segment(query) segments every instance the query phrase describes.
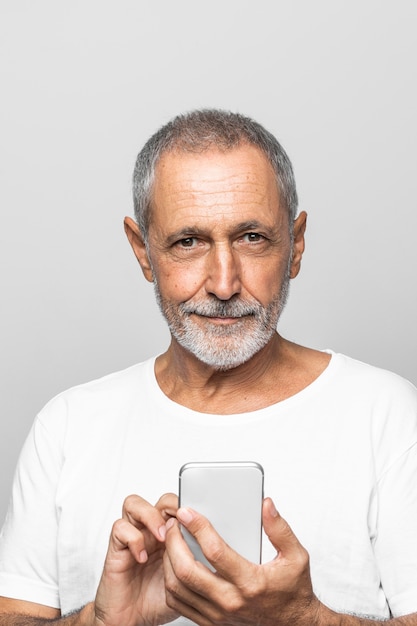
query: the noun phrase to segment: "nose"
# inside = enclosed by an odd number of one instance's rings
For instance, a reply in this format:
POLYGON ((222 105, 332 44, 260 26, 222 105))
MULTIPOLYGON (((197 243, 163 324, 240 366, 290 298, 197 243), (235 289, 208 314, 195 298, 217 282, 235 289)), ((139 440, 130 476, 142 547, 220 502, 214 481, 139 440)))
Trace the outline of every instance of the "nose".
POLYGON ((228 245, 214 246, 208 258, 207 278, 205 287, 207 292, 221 300, 227 300, 241 291, 240 265, 237 257, 237 253, 228 245))

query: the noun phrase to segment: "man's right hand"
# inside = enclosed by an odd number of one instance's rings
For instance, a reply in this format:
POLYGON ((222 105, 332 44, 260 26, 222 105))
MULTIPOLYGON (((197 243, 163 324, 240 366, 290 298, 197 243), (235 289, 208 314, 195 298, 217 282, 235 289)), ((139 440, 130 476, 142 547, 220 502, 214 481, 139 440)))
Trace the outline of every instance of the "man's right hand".
POLYGON ((165 549, 165 524, 170 517, 175 516, 178 506, 178 498, 173 494, 165 494, 154 507, 139 496, 129 496, 124 502, 122 518, 114 523, 111 534, 106 558, 94 605, 94 626, 154 626, 171 621, 179 615, 166 605, 163 566, 163 556, 165 549))

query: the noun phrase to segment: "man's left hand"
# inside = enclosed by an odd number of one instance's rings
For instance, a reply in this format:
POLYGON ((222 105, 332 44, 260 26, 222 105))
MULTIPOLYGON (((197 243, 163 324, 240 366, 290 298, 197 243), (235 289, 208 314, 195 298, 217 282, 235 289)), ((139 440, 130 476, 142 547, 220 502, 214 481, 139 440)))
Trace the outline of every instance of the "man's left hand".
POLYGON ((285 521, 277 512, 271 499, 267 498, 263 504, 262 520, 265 531, 278 554, 271 562, 260 565, 249 562, 230 548, 216 532, 207 519, 191 509, 178 509, 177 518, 198 541, 206 558, 214 567, 215 573, 195 560, 182 537, 177 520, 172 519, 167 522, 166 549, 164 557, 164 566, 167 601, 168 606, 202 626, 217 624, 235 626, 239 625, 280 626, 291 624, 299 626, 313 626, 318 623, 321 604, 313 593, 310 575, 308 554, 285 521))

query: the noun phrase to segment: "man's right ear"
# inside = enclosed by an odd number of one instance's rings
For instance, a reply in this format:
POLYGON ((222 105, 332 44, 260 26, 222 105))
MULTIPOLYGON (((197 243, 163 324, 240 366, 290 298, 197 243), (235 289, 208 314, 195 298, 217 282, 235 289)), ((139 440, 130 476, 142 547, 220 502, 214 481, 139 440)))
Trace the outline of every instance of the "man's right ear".
POLYGON ((152 268, 146 247, 142 234, 137 223, 130 217, 125 217, 124 222, 124 229, 134 253, 140 265, 145 278, 150 282, 153 282, 153 275, 152 268))

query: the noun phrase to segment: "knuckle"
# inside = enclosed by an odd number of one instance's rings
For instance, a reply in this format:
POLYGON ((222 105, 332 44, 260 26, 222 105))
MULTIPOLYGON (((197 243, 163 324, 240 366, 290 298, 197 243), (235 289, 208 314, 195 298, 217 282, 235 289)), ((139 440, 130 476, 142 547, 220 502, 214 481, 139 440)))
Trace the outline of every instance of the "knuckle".
POLYGON ((160 512, 164 519, 168 519, 171 516, 175 515, 175 513, 178 508, 178 496, 172 493, 164 493, 159 499, 155 505, 155 508, 160 512))
POLYGON ((205 517, 197 516, 192 521, 188 526, 188 528, 193 534, 197 535, 208 532, 206 530, 212 530, 213 528, 209 521, 205 517))
POLYGON ((176 593, 176 587, 175 580, 171 578, 166 578, 165 581, 165 593, 167 598, 174 597, 175 597, 176 593))
POLYGON ((191 568, 183 563, 179 563, 175 569, 175 573, 178 579, 187 587, 192 585, 194 580, 194 576, 191 568))
POLYGON ((117 520, 113 523, 112 530, 112 535, 119 535, 122 530, 124 529, 125 525, 125 520, 122 518, 117 520))
POLYGON ((306 549, 301 546, 300 547, 300 548, 297 555, 296 562, 301 571, 309 567, 309 555, 306 549))
POLYGON ((175 494, 171 493, 167 493, 163 494, 158 500, 156 504, 157 507, 163 507, 178 502, 178 498, 175 494))
POLYGON ((223 541, 216 538, 212 540, 206 545, 204 549, 205 555, 209 560, 215 563, 221 561, 225 556, 226 551, 226 547, 223 541))
POLYGON ((123 546, 127 546, 134 543, 138 541, 139 537, 137 533, 139 532, 132 527, 130 523, 126 521, 127 520, 122 518, 114 521, 112 528, 109 542, 113 549, 119 550, 123 546))
MULTIPOLYGON (((205 537, 204 546, 204 554, 208 560, 214 563, 218 563, 224 559, 228 550, 230 550, 229 546, 227 545, 219 535, 211 535, 205 537)), ((197 540, 199 536, 198 533, 196 533, 197 540)), ((201 533, 201 539, 203 536, 201 533)))
POLYGON ((171 599, 171 602, 180 597, 180 591, 184 586, 186 587, 192 584, 193 578, 189 568, 183 565, 179 565, 172 574, 166 574, 165 577, 164 584, 166 597, 171 599))
POLYGON ((165 585, 165 592, 164 590, 165 597, 165 601, 167 606, 172 609, 176 609, 178 605, 178 600, 179 594, 176 586, 173 581, 168 583, 166 580, 165 585))
POLYGON ((124 499, 123 506, 123 510, 127 512, 131 512, 134 507, 136 503, 137 505, 138 496, 132 494, 128 496, 124 499))
POLYGON ((257 580, 253 579, 251 579, 246 582, 242 590, 243 595, 247 601, 252 601, 259 596, 259 584, 257 580))
POLYGON ((176 605, 175 596, 171 595, 171 593, 169 589, 166 589, 165 592, 165 601, 167 606, 172 609, 176 609, 176 605))
POLYGON ((227 612, 231 615, 236 615, 240 614, 245 604, 243 597, 238 593, 229 592, 226 597, 225 601, 227 605, 227 612))

